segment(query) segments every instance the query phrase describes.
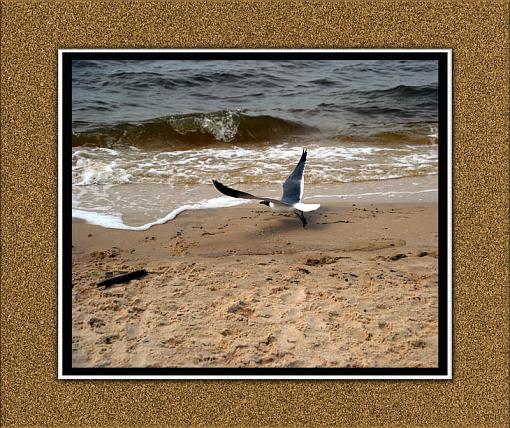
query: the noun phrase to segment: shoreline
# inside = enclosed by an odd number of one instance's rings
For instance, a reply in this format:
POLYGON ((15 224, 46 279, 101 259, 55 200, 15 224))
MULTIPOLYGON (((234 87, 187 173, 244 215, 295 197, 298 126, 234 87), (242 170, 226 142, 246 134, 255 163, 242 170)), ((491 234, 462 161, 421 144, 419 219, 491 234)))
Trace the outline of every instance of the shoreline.
MULTIPOLYGON (((436 174, 427 176, 405 177, 384 180, 341 183, 329 185, 307 185, 303 201, 322 204, 334 201, 339 201, 343 203, 356 202, 385 203, 389 201, 396 202, 436 202, 438 185, 436 174)), ((112 229, 137 230, 143 231, 148 230, 155 225, 168 223, 186 211, 232 207, 251 202, 227 197, 221 194, 211 185, 200 185, 192 190, 194 201, 187 201, 176 207, 161 209, 158 216, 144 217, 140 214, 141 208, 123 207, 118 208, 126 211, 118 216, 95 212, 84 211, 73 208, 73 221, 81 219, 93 224, 112 229)), ((163 184, 123 184, 119 185, 109 185, 116 189, 117 194, 132 194, 143 193, 147 199, 170 201, 178 199, 179 190, 163 184)), ((281 194, 281 184, 269 186, 259 186, 254 188, 249 185, 235 185, 235 187, 259 195, 265 195, 269 197, 279 198, 281 194)))
POLYGON ((307 216, 309 223, 304 230, 297 217, 274 214, 256 205, 243 205, 229 208, 185 211, 172 221, 142 232, 101 228, 73 218, 72 225, 73 255, 73 367, 437 367, 437 201, 424 201, 379 203, 328 199, 319 211, 307 216), (146 277, 104 289, 95 285, 108 274, 145 268, 149 273, 146 277))

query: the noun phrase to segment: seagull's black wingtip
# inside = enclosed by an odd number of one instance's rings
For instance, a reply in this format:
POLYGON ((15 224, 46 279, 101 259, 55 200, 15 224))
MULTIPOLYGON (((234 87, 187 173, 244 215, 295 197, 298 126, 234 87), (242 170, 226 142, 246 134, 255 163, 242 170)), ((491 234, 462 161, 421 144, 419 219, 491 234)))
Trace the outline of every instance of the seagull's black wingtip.
POLYGON ((302 155, 300 161, 301 162, 307 161, 306 160, 307 154, 307 150, 305 149, 303 149, 302 155))

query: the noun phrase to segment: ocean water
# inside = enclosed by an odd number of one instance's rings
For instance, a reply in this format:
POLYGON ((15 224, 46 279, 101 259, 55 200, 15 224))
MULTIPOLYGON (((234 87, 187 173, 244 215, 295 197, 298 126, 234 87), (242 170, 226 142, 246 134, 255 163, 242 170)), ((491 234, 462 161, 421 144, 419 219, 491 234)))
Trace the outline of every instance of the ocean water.
POLYGON ((437 175, 438 169, 438 66, 436 61, 353 61, 349 60, 303 61, 166 61, 101 60, 97 61, 72 61, 72 146, 73 215, 107 227, 143 229, 170 219, 183 210, 233 205, 244 202, 221 196, 211 185, 212 178, 253 193, 269 192, 268 196, 279 196, 280 186, 298 161, 302 148, 308 148, 305 197, 311 197, 326 186, 335 188, 339 185, 408 177, 437 175))

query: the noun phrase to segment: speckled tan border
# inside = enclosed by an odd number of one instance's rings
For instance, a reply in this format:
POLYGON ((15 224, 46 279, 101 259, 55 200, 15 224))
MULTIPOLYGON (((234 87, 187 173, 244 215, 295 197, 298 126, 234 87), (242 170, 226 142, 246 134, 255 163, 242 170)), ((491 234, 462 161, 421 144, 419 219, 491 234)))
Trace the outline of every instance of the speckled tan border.
POLYGON ((243 1, 55 1, 1 0, 1 169, 1 254, 2 426, 91 426, 194 425, 213 426, 245 425, 444 426, 506 426, 508 410, 509 297, 508 293, 509 175, 508 124, 509 86, 509 1, 389 1, 301 1, 297 2, 243 1), (57 381, 56 240, 57 170, 57 48, 122 48, 231 48, 361 48, 452 48, 454 57, 454 381, 404 381, 275 381, 256 382, 200 381, 162 382, 138 381, 57 381))

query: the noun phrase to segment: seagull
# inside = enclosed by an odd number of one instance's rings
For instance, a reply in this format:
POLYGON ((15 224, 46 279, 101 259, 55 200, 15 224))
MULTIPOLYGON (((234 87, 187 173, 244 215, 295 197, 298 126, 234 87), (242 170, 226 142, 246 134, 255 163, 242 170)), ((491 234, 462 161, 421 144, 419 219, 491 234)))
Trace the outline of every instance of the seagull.
POLYGON ((290 213, 294 212, 300 219, 304 228, 307 223, 304 213, 316 210, 320 207, 320 204, 306 204, 301 202, 304 190, 304 172, 307 154, 307 150, 303 150, 301 157, 296 167, 283 184, 283 194, 280 200, 260 197, 230 188, 215 180, 212 181, 217 190, 228 196, 236 198, 261 200, 260 204, 264 204, 274 211, 280 213, 290 213))

